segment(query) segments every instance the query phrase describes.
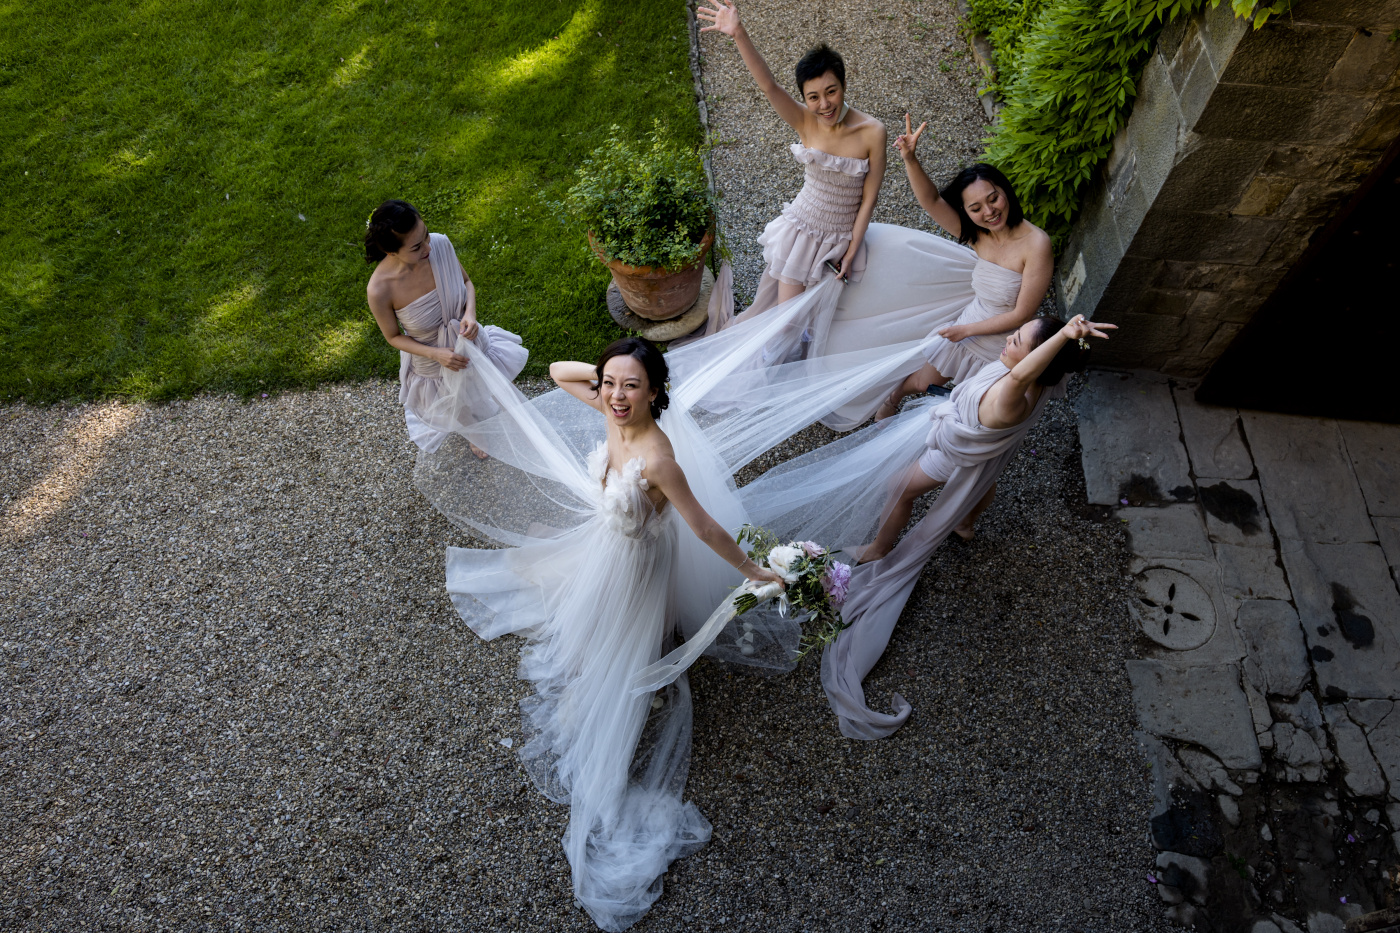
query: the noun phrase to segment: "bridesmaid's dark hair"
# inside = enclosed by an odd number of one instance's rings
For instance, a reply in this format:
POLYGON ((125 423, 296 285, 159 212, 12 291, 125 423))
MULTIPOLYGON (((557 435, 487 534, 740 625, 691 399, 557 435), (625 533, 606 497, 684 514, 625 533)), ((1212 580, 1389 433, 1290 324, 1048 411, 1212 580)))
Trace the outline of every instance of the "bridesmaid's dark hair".
POLYGON ((829 71, 833 73, 844 90, 846 83, 844 59, 826 44, 822 44, 810 50, 797 61, 795 68, 795 74, 800 100, 804 95, 804 87, 806 82, 820 77, 829 71))
POLYGON ((383 260, 388 253, 397 251, 402 247, 404 236, 413 231, 421 216, 416 208, 403 200, 391 199, 383 202, 371 215, 367 223, 364 235, 365 256, 367 263, 376 263, 383 260))
MULTIPOLYGON (((1069 373, 1081 372, 1085 369, 1091 350, 1081 346, 1077 340, 1070 340, 1064 345, 1037 379, 1037 384, 1048 387, 1056 385, 1069 373)), ((1033 319, 1037 329, 1033 330, 1034 347, 1038 347, 1067 324, 1056 316, 1045 315, 1033 319)))
POLYGON ((988 231, 974 224, 965 209, 962 196, 965 189, 978 180, 985 180, 1004 191, 1008 204, 1006 213, 1008 229, 1019 225, 1024 219, 1023 210, 1010 182, 1000 170, 988 163, 977 163, 964 169, 945 185, 940 193, 942 198, 952 207, 959 217, 961 228, 958 239, 963 244, 975 243, 979 235, 988 231))
POLYGON ((639 337, 626 337, 613 342, 602 353, 596 367, 597 387, 601 387, 604 367, 610 359, 620 356, 630 356, 639 360, 646 371, 650 388, 657 388, 657 394, 650 404, 652 419, 658 419, 663 411, 669 406, 669 398, 666 386, 669 370, 664 356, 652 341, 639 337))

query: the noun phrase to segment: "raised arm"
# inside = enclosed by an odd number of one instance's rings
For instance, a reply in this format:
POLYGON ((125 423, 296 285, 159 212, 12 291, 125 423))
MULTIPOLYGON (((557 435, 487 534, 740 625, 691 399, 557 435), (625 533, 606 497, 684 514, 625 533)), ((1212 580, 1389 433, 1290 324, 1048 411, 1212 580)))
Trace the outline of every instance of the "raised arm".
POLYGON ((994 429, 1004 428, 1020 423, 1028 414, 1032 404, 1027 398, 1028 391, 1067 342, 1092 336, 1103 339, 1109 338, 1106 330, 1116 329, 1116 325, 1089 321, 1082 315, 1076 315, 1070 321, 1030 352, 986 392, 979 404, 978 414, 983 426, 994 429))
POLYGON ((718 555, 751 581, 783 583, 782 578, 772 571, 758 566, 698 502, 689 486, 684 473, 674 459, 667 457, 653 457, 648 466, 648 481, 663 493, 694 533, 718 555))
POLYGON ((701 31, 718 31, 734 40, 740 54, 755 81, 779 116, 800 134, 803 130, 808 111, 776 81, 763 58, 750 39, 741 21, 736 6, 723 0, 714 0, 716 7, 697 6, 696 13, 698 19, 708 21, 713 25, 702 27, 701 31))
POLYGON ((594 408, 600 411, 604 410, 603 394, 596 389, 596 367, 588 363, 575 361, 557 361, 550 364, 550 377, 560 388, 594 408))
POLYGON ((901 155, 908 179, 919 203, 934 221, 946 231, 955 237, 961 237, 961 221, 956 211, 943 200, 937 188, 917 159, 916 150, 918 141, 927 125, 923 122, 917 130, 912 130, 910 117, 906 112, 906 131, 895 139, 894 146, 901 155))

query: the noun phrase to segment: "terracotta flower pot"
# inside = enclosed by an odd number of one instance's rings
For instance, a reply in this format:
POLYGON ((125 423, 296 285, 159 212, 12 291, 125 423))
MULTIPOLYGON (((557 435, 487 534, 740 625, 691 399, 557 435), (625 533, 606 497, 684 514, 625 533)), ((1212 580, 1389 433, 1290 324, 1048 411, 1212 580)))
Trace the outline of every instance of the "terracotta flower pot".
POLYGON ((691 264, 679 270, 669 270, 659 267, 642 267, 632 266, 617 260, 607 261, 591 230, 588 235, 590 246, 598 257, 612 272, 613 280, 629 310, 643 318, 659 321, 669 320, 683 313, 693 305, 700 292, 705 261, 714 241, 714 231, 710 228, 702 241, 699 257, 691 264))

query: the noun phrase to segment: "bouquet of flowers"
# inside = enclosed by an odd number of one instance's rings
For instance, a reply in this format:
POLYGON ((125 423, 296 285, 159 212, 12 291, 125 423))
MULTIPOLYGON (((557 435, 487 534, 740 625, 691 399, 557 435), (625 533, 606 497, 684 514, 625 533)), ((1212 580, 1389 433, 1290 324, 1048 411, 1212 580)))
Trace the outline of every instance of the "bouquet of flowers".
MULTIPOLYGON (((831 644, 848 625, 842 618, 840 609, 846 598, 852 567, 835 559, 835 552, 811 541, 782 543, 772 532, 760 527, 745 524, 736 538, 737 543, 749 542, 753 547, 746 553, 754 562, 779 574, 787 586, 778 596, 778 611, 784 616, 794 610, 805 615, 805 629, 798 657, 831 644)), ((741 615, 759 605, 761 594, 750 588, 736 598, 734 604, 736 615, 741 615)))

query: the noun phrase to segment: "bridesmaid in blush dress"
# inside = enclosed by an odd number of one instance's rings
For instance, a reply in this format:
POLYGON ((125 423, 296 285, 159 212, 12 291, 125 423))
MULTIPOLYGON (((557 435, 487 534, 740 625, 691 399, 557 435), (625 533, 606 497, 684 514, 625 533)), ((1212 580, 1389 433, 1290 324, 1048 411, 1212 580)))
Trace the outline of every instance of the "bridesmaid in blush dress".
POLYGON ((830 273, 829 262, 843 280, 858 281, 865 267, 865 237, 885 170, 886 129, 882 121, 849 107, 845 100, 845 67, 842 57, 824 44, 803 55, 794 70, 801 103, 780 86, 745 30, 735 5, 717 0, 715 7, 698 6, 696 16, 711 23, 701 31, 718 31, 732 38, 753 78, 779 116, 795 130, 800 141, 790 147, 795 160, 805 168, 805 183, 798 195, 760 235, 766 267, 753 303, 740 320, 792 299, 830 273))
POLYGON ((971 282, 975 296, 953 324, 938 329, 937 336, 925 348, 926 364, 896 387, 876 414, 876 421, 895 415, 904 397, 925 391, 929 386, 964 381, 1001 356, 1007 336, 1034 318, 1054 272, 1051 238, 1025 218, 1009 179, 996 167, 980 162, 963 170, 940 192, 917 160, 916 147, 926 123, 913 131, 906 113, 906 132, 896 137, 895 146, 903 158, 907 175, 920 203, 933 220, 977 254, 971 282))
MULTIPOLYGON (((367 287, 368 304, 386 341, 401 352, 400 396, 410 437, 423 452, 434 453, 452 429, 495 413, 494 405, 480 412, 453 411, 450 422, 427 414, 443 395, 442 370, 459 371, 469 364, 467 358, 453 349, 458 336, 473 341, 508 379, 516 378, 529 357, 518 336, 496 326, 478 324, 475 287, 461 266, 450 240, 444 234, 430 233, 416 208, 401 200, 387 200, 376 209, 367 222, 364 238, 366 261, 377 264, 367 287)), ((486 455, 473 445, 473 450, 480 458, 486 455)))

